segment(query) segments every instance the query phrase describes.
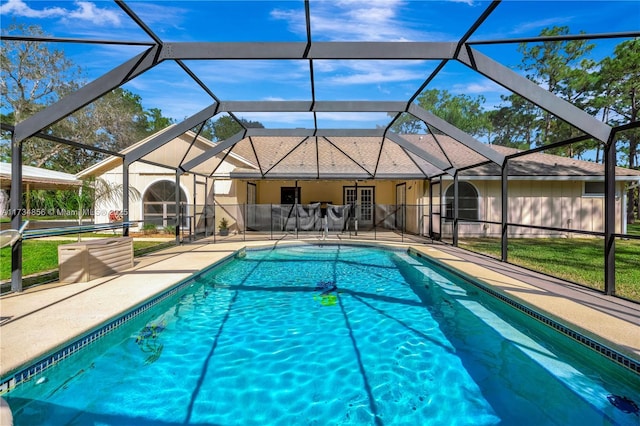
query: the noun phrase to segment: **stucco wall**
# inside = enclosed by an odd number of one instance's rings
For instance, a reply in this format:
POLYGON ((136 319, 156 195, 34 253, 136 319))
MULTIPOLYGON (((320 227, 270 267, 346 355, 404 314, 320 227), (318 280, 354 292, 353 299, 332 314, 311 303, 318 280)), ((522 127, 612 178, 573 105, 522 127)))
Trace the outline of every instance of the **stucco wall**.
MULTIPOLYGON (((180 186, 187 198, 189 215, 197 214, 198 218, 196 225, 199 229, 204 226, 204 221, 200 220, 205 211, 205 190, 206 192, 206 203, 212 206, 215 192, 215 199, 217 203, 230 204, 235 204, 239 198, 246 200, 246 185, 241 185, 240 194, 236 193, 239 184, 227 179, 207 179, 197 175, 194 183, 194 175, 182 175, 180 179, 180 186), (194 200, 196 205, 194 210, 194 200)), ((136 200, 130 197, 129 206, 129 221, 139 221, 143 220, 142 198, 149 187, 156 182, 164 180, 175 183, 175 173, 171 170, 143 163, 133 163, 129 169, 129 185, 140 193, 140 198, 136 200)), ((109 210, 123 210, 121 201, 116 202, 104 200, 97 200, 95 212, 95 223, 109 223, 109 210)), ((98 177, 111 184, 122 185, 123 179, 123 166, 117 166, 98 177)))
MULTIPOLYGON (((585 196, 583 181, 510 180, 508 188, 509 199, 508 212, 508 222, 555 228, 565 228, 602 233, 604 224, 603 218, 604 200, 603 196, 585 196)), ((213 208, 204 209, 206 188, 206 204, 212 207, 214 198, 217 206, 215 210, 216 224, 223 216, 228 219, 232 228, 238 230, 244 229, 242 206, 247 203, 247 182, 224 179, 208 179, 205 187, 205 177, 197 177, 195 186, 193 175, 181 176, 180 183, 190 205, 188 214, 193 215, 194 194, 198 219, 195 226, 200 230, 204 229, 203 215, 208 215, 207 228, 213 229, 213 208)), ((411 232, 427 233, 429 227, 428 182, 416 180, 412 181, 358 181, 358 187, 374 187, 376 204, 393 206, 396 202, 396 185, 405 183, 406 204, 425 207, 408 207, 405 212, 406 229, 411 232)), ((356 186, 354 181, 314 181, 297 181, 301 191, 301 204, 308 204, 315 201, 329 201, 335 204, 343 204, 344 186, 356 186)), ((499 180, 468 180, 478 191, 479 220, 501 222, 501 184, 499 180)), ((135 163, 130 168, 130 185, 142 194, 150 185, 160 180, 176 181, 173 171, 142 163, 135 163)), ((264 181, 252 181, 256 186, 256 204, 280 204, 281 187, 296 187, 296 181, 264 181)), ((459 236, 464 237, 490 236, 499 238, 501 231, 500 225, 459 221, 459 236)), ((542 230, 511 226, 509 236, 568 236, 566 231, 542 230)), ((108 210, 122 210, 121 204, 107 204, 103 202, 96 206, 96 223, 108 222, 108 210)), ((624 212, 622 203, 623 197, 616 197, 616 232, 623 232, 624 212)), ((136 221, 143 219, 141 200, 136 201, 130 200, 129 220, 136 221)), ((104 174, 102 178, 112 183, 122 184, 122 165, 104 174)), ((440 200, 438 185, 434 185, 433 204, 434 211, 438 211, 444 200, 440 200)), ((451 222, 444 222, 442 231, 434 220, 434 232, 451 233, 451 222)), ((617 183, 616 194, 622 194, 624 183, 617 183)), ((452 182, 445 181, 442 186, 443 195, 452 182)))
MULTIPOLYGON (((331 201, 333 204, 340 205, 344 203, 343 194, 345 186, 352 187, 356 185, 355 181, 298 181, 298 187, 300 188, 301 196, 300 204, 308 204, 314 201, 331 201)), ((295 187, 297 183, 293 180, 289 181, 268 181, 256 181, 257 189, 257 204, 279 204, 281 195, 281 187, 295 187)), ((358 181, 358 187, 374 187, 376 204, 395 204, 395 185, 404 181, 358 181)))

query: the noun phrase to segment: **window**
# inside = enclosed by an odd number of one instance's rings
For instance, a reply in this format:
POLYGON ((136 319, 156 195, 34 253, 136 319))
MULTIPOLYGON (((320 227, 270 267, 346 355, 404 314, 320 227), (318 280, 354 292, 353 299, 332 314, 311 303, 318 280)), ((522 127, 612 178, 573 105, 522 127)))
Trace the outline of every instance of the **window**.
MULTIPOLYGON (((164 227, 175 224, 176 209, 175 204, 176 186, 174 182, 168 181, 159 181, 152 184, 146 191, 143 197, 143 218, 145 224, 153 224, 164 227)), ((180 195, 181 205, 186 205, 186 196, 183 190, 180 188, 180 195)), ((188 221, 187 213, 185 209, 182 226, 188 226, 188 221)))
POLYGON ((604 182, 584 182, 584 196, 593 197, 604 196, 605 186, 604 182))
MULTIPOLYGON (((459 219, 477 220, 479 219, 478 206, 478 193, 474 186, 467 182, 458 182, 458 196, 459 194, 458 207, 459 219)), ((451 221, 454 217, 454 211, 453 207, 454 199, 454 185, 452 184, 447 189, 445 194, 446 212, 446 218, 451 221)))
POLYGON ((296 197, 299 204, 301 201, 301 197, 300 199, 301 194, 300 187, 281 187, 281 204, 290 205, 296 204, 296 197))

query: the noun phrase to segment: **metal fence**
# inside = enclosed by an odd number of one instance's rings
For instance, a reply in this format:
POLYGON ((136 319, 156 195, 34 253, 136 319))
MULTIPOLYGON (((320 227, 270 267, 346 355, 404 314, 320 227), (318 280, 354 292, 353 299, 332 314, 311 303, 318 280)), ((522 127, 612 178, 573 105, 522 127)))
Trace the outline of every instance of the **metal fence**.
POLYGON ((186 205, 181 211, 180 226, 177 232, 180 237, 192 240, 208 237, 218 237, 249 239, 263 238, 268 239, 278 239, 284 236, 307 237, 311 236, 326 237, 333 236, 367 238, 377 238, 377 233, 420 236, 426 235, 428 229, 425 205, 397 205, 377 204, 364 207, 357 204, 338 205, 318 203, 313 204, 218 204, 214 206, 194 205, 186 205), (227 232, 219 228, 223 218, 227 225, 227 232))

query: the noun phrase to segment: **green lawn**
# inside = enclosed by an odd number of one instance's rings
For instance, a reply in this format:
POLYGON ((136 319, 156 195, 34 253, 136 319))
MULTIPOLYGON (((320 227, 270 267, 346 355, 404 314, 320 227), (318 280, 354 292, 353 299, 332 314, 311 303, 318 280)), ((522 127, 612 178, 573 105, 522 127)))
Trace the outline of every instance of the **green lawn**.
MULTIPOLYGON (((509 239, 508 254, 508 262, 604 291, 604 245, 602 239, 554 238, 550 239, 527 238, 523 239, 509 239)), ((623 240, 617 239, 616 244, 616 294, 629 299, 640 301, 640 240, 623 240)), ((474 238, 461 241, 459 247, 500 258, 500 240, 488 238, 474 238)))
MULTIPOLYGON (((70 240, 25 240, 23 243, 23 276, 30 275, 36 273, 57 269, 58 265, 57 246, 64 244, 74 243, 76 241, 70 240)), ((11 278, 11 247, 0 248, 0 280, 6 280, 11 278)), ((134 252, 134 257, 172 244, 161 241, 133 241, 134 252)))
POLYGON ((636 235, 640 236, 640 221, 635 222, 637 223, 627 225, 627 234, 632 235, 636 235))

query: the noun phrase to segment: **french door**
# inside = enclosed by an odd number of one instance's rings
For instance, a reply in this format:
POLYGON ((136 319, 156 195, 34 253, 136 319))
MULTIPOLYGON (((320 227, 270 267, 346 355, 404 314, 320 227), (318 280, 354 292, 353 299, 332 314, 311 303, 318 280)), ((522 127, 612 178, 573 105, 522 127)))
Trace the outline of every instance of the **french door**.
POLYGON ((356 206, 354 210, 352 210, 352 217, 354 213, 358 220, 359 228, 372 227, 374 219, 374 187, 344 187, 344 196, 345 204, 350 204, 356 206))

